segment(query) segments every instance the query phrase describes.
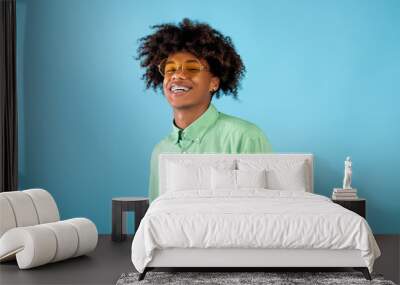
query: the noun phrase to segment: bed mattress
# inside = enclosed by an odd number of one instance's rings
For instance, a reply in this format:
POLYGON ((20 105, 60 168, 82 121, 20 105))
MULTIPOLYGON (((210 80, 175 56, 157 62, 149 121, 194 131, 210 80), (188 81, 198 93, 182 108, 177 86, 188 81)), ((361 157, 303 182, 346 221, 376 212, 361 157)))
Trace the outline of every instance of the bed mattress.
POLYGON ((380 254, 379 248, 365 219, 358 215, 334 203, 329 199, 323 196, 307 192, 280 190, 254 189, 243 189, 239 191, 221 190, 216 191, 202 190, 195 190, 168 192, 157 198, 150 206, 137 231, 132 244, 132 261, 136 269, 141 273, 152 260, 157 250, 176 249, 293 249, 308 250, 312 249, 327 250, 358 250, 367 267, 371 273, 374 261, 380 254))

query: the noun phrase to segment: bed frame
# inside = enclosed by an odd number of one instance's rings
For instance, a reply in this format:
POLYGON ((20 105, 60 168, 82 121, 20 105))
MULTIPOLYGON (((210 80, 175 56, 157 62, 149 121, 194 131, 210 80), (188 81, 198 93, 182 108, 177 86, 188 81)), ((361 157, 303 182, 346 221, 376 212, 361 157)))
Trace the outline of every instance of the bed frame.
MULTIPOLYGON (((273 268, 308 268, 312 269, 317 268, 338 268, 349 267, 362 272, 367 281, 372 279, 359 250, 340 250, 318 249, 280 249, 218 248, 203 249, 193 248, 170 248, 168 249, 157 249, 154 253, 153 259, 139 276, 139 280, 143 280, 147 272, 159 268, 163 268, 206 269, 206 271, 214 271, 214 269, 229 268, 229 271, 252 271, 255 269, 262 271, 273 268)), ((306 191, 313 193, 313 154, 161 154, 159 158, 159 184, 160 194, 165 192, 164 183, 166 176, 166 162, 170 160, 178 160, 187 159, 201 161, 225 160, 248 159, 256 159, 260 158, 270 160, 301 160, 306 162, 308 183, 306 191)))

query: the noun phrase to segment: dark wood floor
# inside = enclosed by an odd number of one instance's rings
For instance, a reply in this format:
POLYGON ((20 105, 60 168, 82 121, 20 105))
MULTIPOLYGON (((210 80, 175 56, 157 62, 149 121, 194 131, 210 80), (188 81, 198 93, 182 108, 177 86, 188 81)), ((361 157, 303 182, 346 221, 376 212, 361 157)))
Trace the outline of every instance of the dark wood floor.
POLYGON ((48 264, 43 266, 27 270, 18 270, 17 262, 9 262, 0 264, 0 285, 17 284, 110 284, 115 284, 122 273, 134 271, 130 256, 132 237, 121 243, 112 242, 110 236, 100 235, 96 250, 86 256, 82 256, 72 259, 65 260, 60 262, 48 264))
MULTIPOLYGON (((0 285, 17 284, 115 284, 121 274, 125 272, 134 271, 130 256, 130 252, 132 237, 121 243, 112 242, 109 235, 104 235, 99 237, 99 242, 96 250, 87 256, 84 256, 27 270, 19 270, 15 261, 0 264, 0 285)), ((382 256, 376 261, 374 271, 375 272, 384 274, 385 278, 393 281, 398 284, 400 277, 400 236, 377 235, 376 239, 382 252, 382 256)))

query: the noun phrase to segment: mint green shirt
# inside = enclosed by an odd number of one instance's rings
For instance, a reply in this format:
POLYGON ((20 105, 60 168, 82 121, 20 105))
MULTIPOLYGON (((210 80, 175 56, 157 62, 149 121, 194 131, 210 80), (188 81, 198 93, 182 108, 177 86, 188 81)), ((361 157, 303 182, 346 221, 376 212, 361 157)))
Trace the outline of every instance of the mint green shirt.
POLYGON ((180 129, 173 124, 173 129, 171 133, 154 147, 151 158, 149 185, 149 198, 151 202, 159 196, 158 173, 158 158, 160 153, 262 153, 267 153, 272 152, 272 147, 268 140, 261 130, 255 125, 242 119, 219 112, 210 102, 208 109, 198 118, 185 129, 180 129))

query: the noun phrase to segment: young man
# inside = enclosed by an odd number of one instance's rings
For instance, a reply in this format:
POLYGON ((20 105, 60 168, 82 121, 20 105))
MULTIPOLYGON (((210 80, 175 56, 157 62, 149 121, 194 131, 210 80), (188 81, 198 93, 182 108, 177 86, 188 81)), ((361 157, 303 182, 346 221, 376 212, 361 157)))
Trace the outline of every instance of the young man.
POLYGON ((240 81, 244 74, 245 68, 230 39, 206 24, 183 19, 178 25, 166 24, 152 26, 156 31, 152 34, 140 39, 141 43, 138 49, 138 58, 146 71, 143 77, 147 84, 147 88, 153 87, 153 89, 162 88, 164 95, 171 106, 173 110, 172 132, 155 146, 152 152, 149 185, 149 196, 151 202, 159 196, 158 185, 158 157, 160 153, 263 153, 272 152, 271 146, 264 134, 257 126, 244 120, 217 111, 211 101, 214 96, 219 98, 221 93, 232 96, 236 99, 240 81))

